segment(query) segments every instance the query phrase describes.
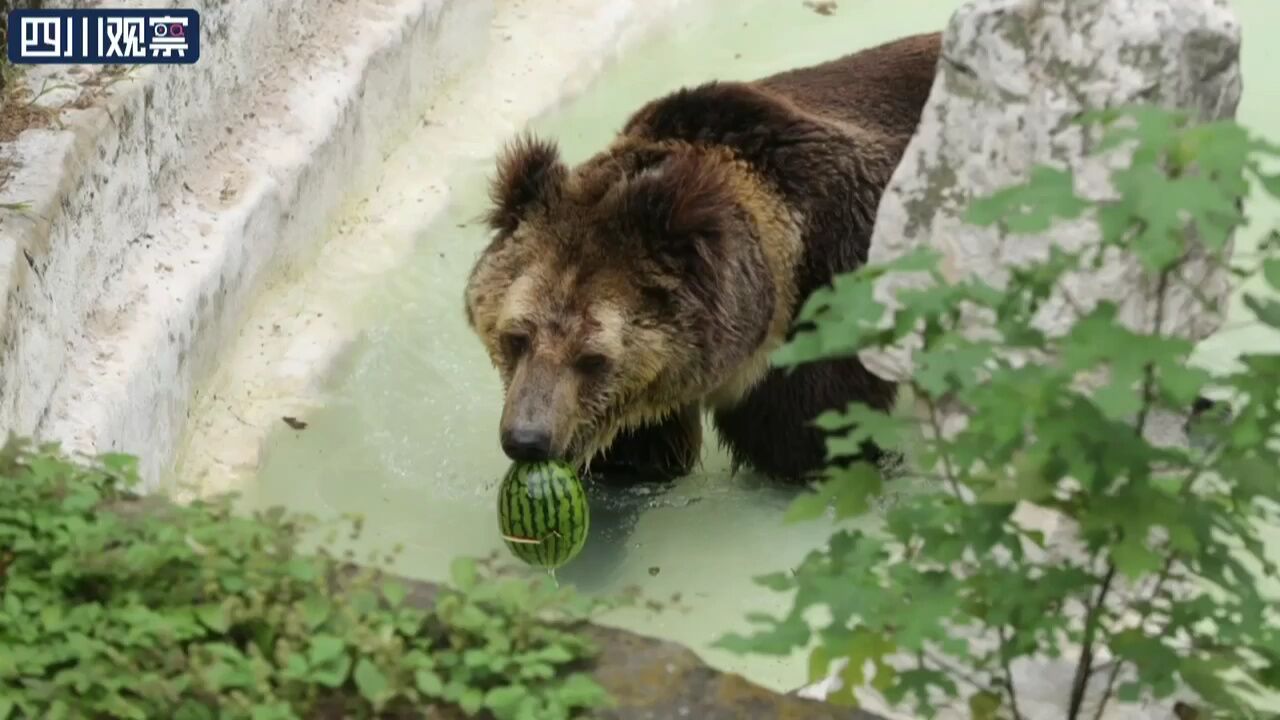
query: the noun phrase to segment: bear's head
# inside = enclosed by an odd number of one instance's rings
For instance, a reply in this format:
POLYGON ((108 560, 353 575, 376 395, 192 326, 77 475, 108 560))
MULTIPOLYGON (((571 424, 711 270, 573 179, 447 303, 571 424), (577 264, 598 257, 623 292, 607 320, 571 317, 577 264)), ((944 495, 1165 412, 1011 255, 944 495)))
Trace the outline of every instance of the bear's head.
POLYGON ((684 144, 624 140, 575 168, 566 167, 555 144, 523 137, 503 151, 491 189, 492 206, 486 219, 494 235, 472 270, 465 292, 466 316, 500 374, 506 390, 499 437, 505 453, 515 460, 563 459, 582 464, 607 447, 621 430, 646 426, 694 403, 726 382, 757 352, 770 330, 775 301, 774 277, 761 245, 751 176, 725 153, 684 144))

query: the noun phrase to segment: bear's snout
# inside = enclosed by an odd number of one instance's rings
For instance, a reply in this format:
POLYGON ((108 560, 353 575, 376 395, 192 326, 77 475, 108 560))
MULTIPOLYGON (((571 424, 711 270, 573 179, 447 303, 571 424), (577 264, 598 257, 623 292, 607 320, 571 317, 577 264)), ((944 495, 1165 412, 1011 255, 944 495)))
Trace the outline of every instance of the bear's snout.
POLYGON ((550 459, 552 448, 551 434, 549 430, 531 425, 522 425, 502 430, 500 436, 501 445, 505 454, 511 459, 517 461, 542 461, 550 459))
POLYGON ((574 413, 576 405, 572 376, 558 364, 546 358, 534 356, 521 362, 514 375, 508 391, 499 428, 499 438, 503 452, 512 460, 530 462, 560 459, 567 448, 569 436, 576 420, 574 413))

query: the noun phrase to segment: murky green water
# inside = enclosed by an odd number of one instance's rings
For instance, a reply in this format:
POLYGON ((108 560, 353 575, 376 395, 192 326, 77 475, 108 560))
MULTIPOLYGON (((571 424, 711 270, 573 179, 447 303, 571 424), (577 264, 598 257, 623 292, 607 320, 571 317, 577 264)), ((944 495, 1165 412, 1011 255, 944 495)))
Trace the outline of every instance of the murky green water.
MULTIPOLYGON (((423 229, 413 261, 386 276, 384 285, 361 307, 367 330, 338 374, 328 406, 310 417, 305 432, 281 431, 273 440, 257 485, 248 490, 250 502, 330 515, 355 511, 368 517, 368 542, 386 547, 402 543, 406 549, 399 570, 419 577, 444 579, 452 557, 503 551, 496 525, 494 491, 508 463, 496 443, 501 396, 496 374, 463 321, 462 286, 485 237, 473 220, 482 209, 488 162, 454 179, 455 201, 444 218, 423 229)), ((742 628, 745 612, 781 612, 786 603, 750 583, 753 575, 790 567, 832 530, 822 523, 786 527, 779 522, 789 494, 747 476, 729 477, 724 456, 712 447, 708 449, 703 470, 666 491, 594 493, 591 541, 581 557, 560 572, 561 580, 604 593, 635 584, 656 598, 680 593, 686 610, 618 615, 613 622, 692 645, 713 663, 776 689, 789 690, 805 681, 803 663, 731 656, 707 647, 726 631, 742 628)), ((713 78, 743 79, 834 57, 893 37, 942 27, 959 0, 841 0, 836 15, 822 16, 791 0, 709 0, 689 10, 677 29, 635 51, 627 61, 605 73, 587 94, 537 122, 536 130, 559 140, 569 160, 579 160, 602 145, 641 102, 682 85, 713 78)), ((1280 1, 1255 0, 1237 4, 1246 30, 1246 80, 1265 77, 1259 27, 1280 27, 1280 1)), ((1241 115, 1246 122, 1280 137, 1280 103, 1252 80, 1241 115)), ((1206 345, 1205 361, 1223 363, 1236 348, 1274 340, 1249 327, 1206 345)), ((1280 213, 1269 207, 1265 219, 1273 224, 1280 213)))

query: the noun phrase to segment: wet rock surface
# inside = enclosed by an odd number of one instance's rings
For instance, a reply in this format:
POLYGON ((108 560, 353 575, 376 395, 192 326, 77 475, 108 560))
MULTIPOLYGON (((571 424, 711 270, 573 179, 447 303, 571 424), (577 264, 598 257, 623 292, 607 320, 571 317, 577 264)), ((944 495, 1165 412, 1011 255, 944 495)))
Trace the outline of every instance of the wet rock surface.
POLYGON ((832 706, 794 696, 776 694, 737 675, 722 673, 707 666, 693 652, 676 644, 645 637, 622 630, 593 626, 586 633, 598 642, 602 652, 593 674, 615 699, 618 707, 597 717, 615 720, 668 720, 678 718, 725 720, 744 718, 878 720, 877 716, 857 710, 832 706))

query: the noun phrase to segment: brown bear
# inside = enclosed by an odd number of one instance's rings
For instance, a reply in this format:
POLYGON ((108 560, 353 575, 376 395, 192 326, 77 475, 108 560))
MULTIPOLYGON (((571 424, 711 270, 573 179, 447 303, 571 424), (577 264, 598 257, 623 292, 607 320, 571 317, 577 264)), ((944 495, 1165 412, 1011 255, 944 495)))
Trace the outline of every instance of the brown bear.
MULTIPOLYGON (((770 368, 769 356, 792 333, 796 314, 809 293, 864 263, 880 197, 917 125, 940 59, 939 33, 903 38, 829 62, 748 82, 716 82, 680 90, 640 108, 610 146, 571 170, 551 142, 524 137, 507 147, 498 162, 488 222, 494 234, 469 276, 465 294, 466 320, 482 340, 506 387, 499 437, 504 453, 516 460, 560 458, 594 469, 603 464, 673 477, 689 472, 701 453, 701 411, 708 411, 734 462, 776 479, 805 480, 825 463, 824 437, 811 421, 823 411, 859 401, 885 411, 895 401, 895 386, 869 373, 855 357, 786 369, 770 368)), ((874 461, 881 451, 868 445, 864 454, 874 461)))

